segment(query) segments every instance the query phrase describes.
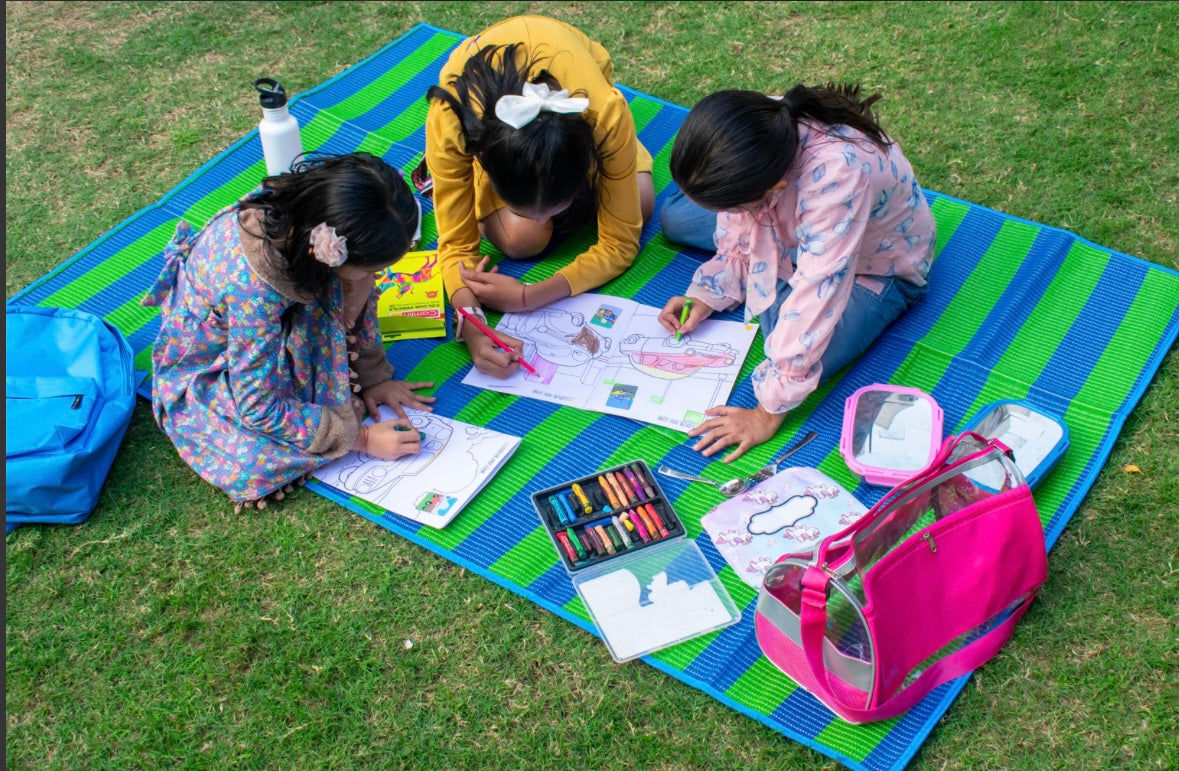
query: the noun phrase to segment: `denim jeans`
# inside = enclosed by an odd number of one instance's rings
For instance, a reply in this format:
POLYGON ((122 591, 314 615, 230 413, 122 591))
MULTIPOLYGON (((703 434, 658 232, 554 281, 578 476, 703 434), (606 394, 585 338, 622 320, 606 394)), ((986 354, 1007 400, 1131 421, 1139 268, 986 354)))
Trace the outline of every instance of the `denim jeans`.
MULTIPOLYGON (((829 344, 821 358, 822 370, 820 382, 824 382, 864 352, 887 326, 928 291, 928 286, 919 286, 893 276, 856 276, 883 288, 878 292, 858 280, 854 284, 848 304, 836 326, 829 344)), ((776 301, 760 317, 763 336, 768 337, 778 323, 781 306, 793 289, 786 280, 779 278, 776 301)))
POLYGON ((660 210, 660 224, 665 237, 673 242, 695 247, 711 253, 716 251, 714 236, 717 220, 717 213, 703 208, 689 200, 677 187, 665 201, 660 210))

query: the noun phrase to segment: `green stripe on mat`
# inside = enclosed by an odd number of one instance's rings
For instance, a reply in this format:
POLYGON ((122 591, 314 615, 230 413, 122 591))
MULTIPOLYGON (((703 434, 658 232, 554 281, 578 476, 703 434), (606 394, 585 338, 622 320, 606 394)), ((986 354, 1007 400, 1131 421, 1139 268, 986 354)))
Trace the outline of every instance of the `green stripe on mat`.
POLYGON ((747 670, 725 691, 725 695, 755 712, 764 715, 771 715, 778 706, 798 688, 797 684, 788 677, 764 656, 759 656, 747 670))
POLYGON ((947 200, 943 198, 938 198, 931 204, 931 210, 935 219, 936 229, 936 246, 935 253, 940 254, 946 244, 966 216, 970 207, 965 204, 947 200))
POLYGON ((1149 271, 1146 276, 1134 300, 1083 386, 1072 400, 1072 404, 1083 403, 1107 406, 1110 413, 1119 408, 1135 384, 1135 380, 1122 377, 1127 371, 1141 373, 1155 351, 1131 343, 1145 339, 1162 340, 1179 300, 1175 277, 1159 271, 1149 271))
POLYGON ((676 135, 673 135, 660 151, 653 156, 653 178, 654 188, 656 195, 660 194, 668 184, 672 181, 669 162, 670 156, 676 135))
POLYGON ((894 718, 889 720, 866 724, 853 725, 839 719, 834 719, 821 731, 815 737, 815 741, 834 749, 861 763, 880 743, 889 733, 900 718, 894 718))
POLYGON ((123 248, 45 298, 39 305, 46 306, 75 308, 104 291, 113 284, 154 257, 160 250, 157 244, 167 242, 173 234, 178 220, 172 219, 159 225, 140 238, 123 248))
POLYGON ((953 357, 959 354, 979 332, 989 312, 1007 289, 1034 241, 1039 227, 1006 220, 967 279, 927 333, 917 344, 893 377, 893 382, 901 382, 929 393, 943 377, 953 357), (919 358, 925 359, 923 367, 911 366, 919 358), (938 356, 922 356, 925 347, 938 356))
POLYGON ((346 121, 364 115, 455 46, 456 42, 462 42, 451 35, 435 34, 412 51, 408 56, 370 83, 341 101, 323 108, 331 111, 346 121))
POLYGON ((554 546, 542 525, 538 516, 536 527, 506 553, 488 567, 490 572, 512 581, 522 587, 527 587, 554 566, 554 546))
POLYGON ((642 96, 635 96, 628 104, 634 120, 636 134, 640 133, 659 113, 663 109, 663 105, 660 103, 642 96))

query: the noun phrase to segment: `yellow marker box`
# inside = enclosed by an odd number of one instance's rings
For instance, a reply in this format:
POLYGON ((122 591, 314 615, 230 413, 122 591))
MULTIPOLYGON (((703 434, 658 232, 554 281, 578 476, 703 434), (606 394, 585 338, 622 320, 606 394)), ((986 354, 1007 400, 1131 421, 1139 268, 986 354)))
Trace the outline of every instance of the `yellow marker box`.
POLYGON ((438 266, 437 250, 409 252, 394 264, 377 274, 375 282, 378 293, 378 321, 382 338, 386 343, 398 340, 446 336, 445 309, 445 296, 441 273, 438 266))

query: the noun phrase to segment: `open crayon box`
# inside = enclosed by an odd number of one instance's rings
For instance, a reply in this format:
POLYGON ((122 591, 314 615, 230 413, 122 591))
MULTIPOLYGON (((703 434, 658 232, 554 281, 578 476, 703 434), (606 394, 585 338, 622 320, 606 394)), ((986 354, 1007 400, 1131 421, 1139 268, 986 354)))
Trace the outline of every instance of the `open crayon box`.
POLYGON ((638 460, 605 469, 532 494, 532 502, 574 587, 615 660, 623 662, 740 621, 740 613, 694 540, 687 539, 685 527, 645 462, 638 460))

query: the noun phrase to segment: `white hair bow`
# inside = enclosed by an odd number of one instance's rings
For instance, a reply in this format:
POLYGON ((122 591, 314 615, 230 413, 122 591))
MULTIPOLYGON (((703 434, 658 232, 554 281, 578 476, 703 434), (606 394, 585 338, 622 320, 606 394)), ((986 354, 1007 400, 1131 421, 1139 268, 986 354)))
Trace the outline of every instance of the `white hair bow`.
POLYGON ((533 120, 542 111, 561 113, 582 113, 589 105, 589 100, 585 98, 571 98, 567 89, 552 91, 547 84, 524 83, 521 95, 504 95, 495 104, 495 116, 514 128, 519 129, 533 120))

